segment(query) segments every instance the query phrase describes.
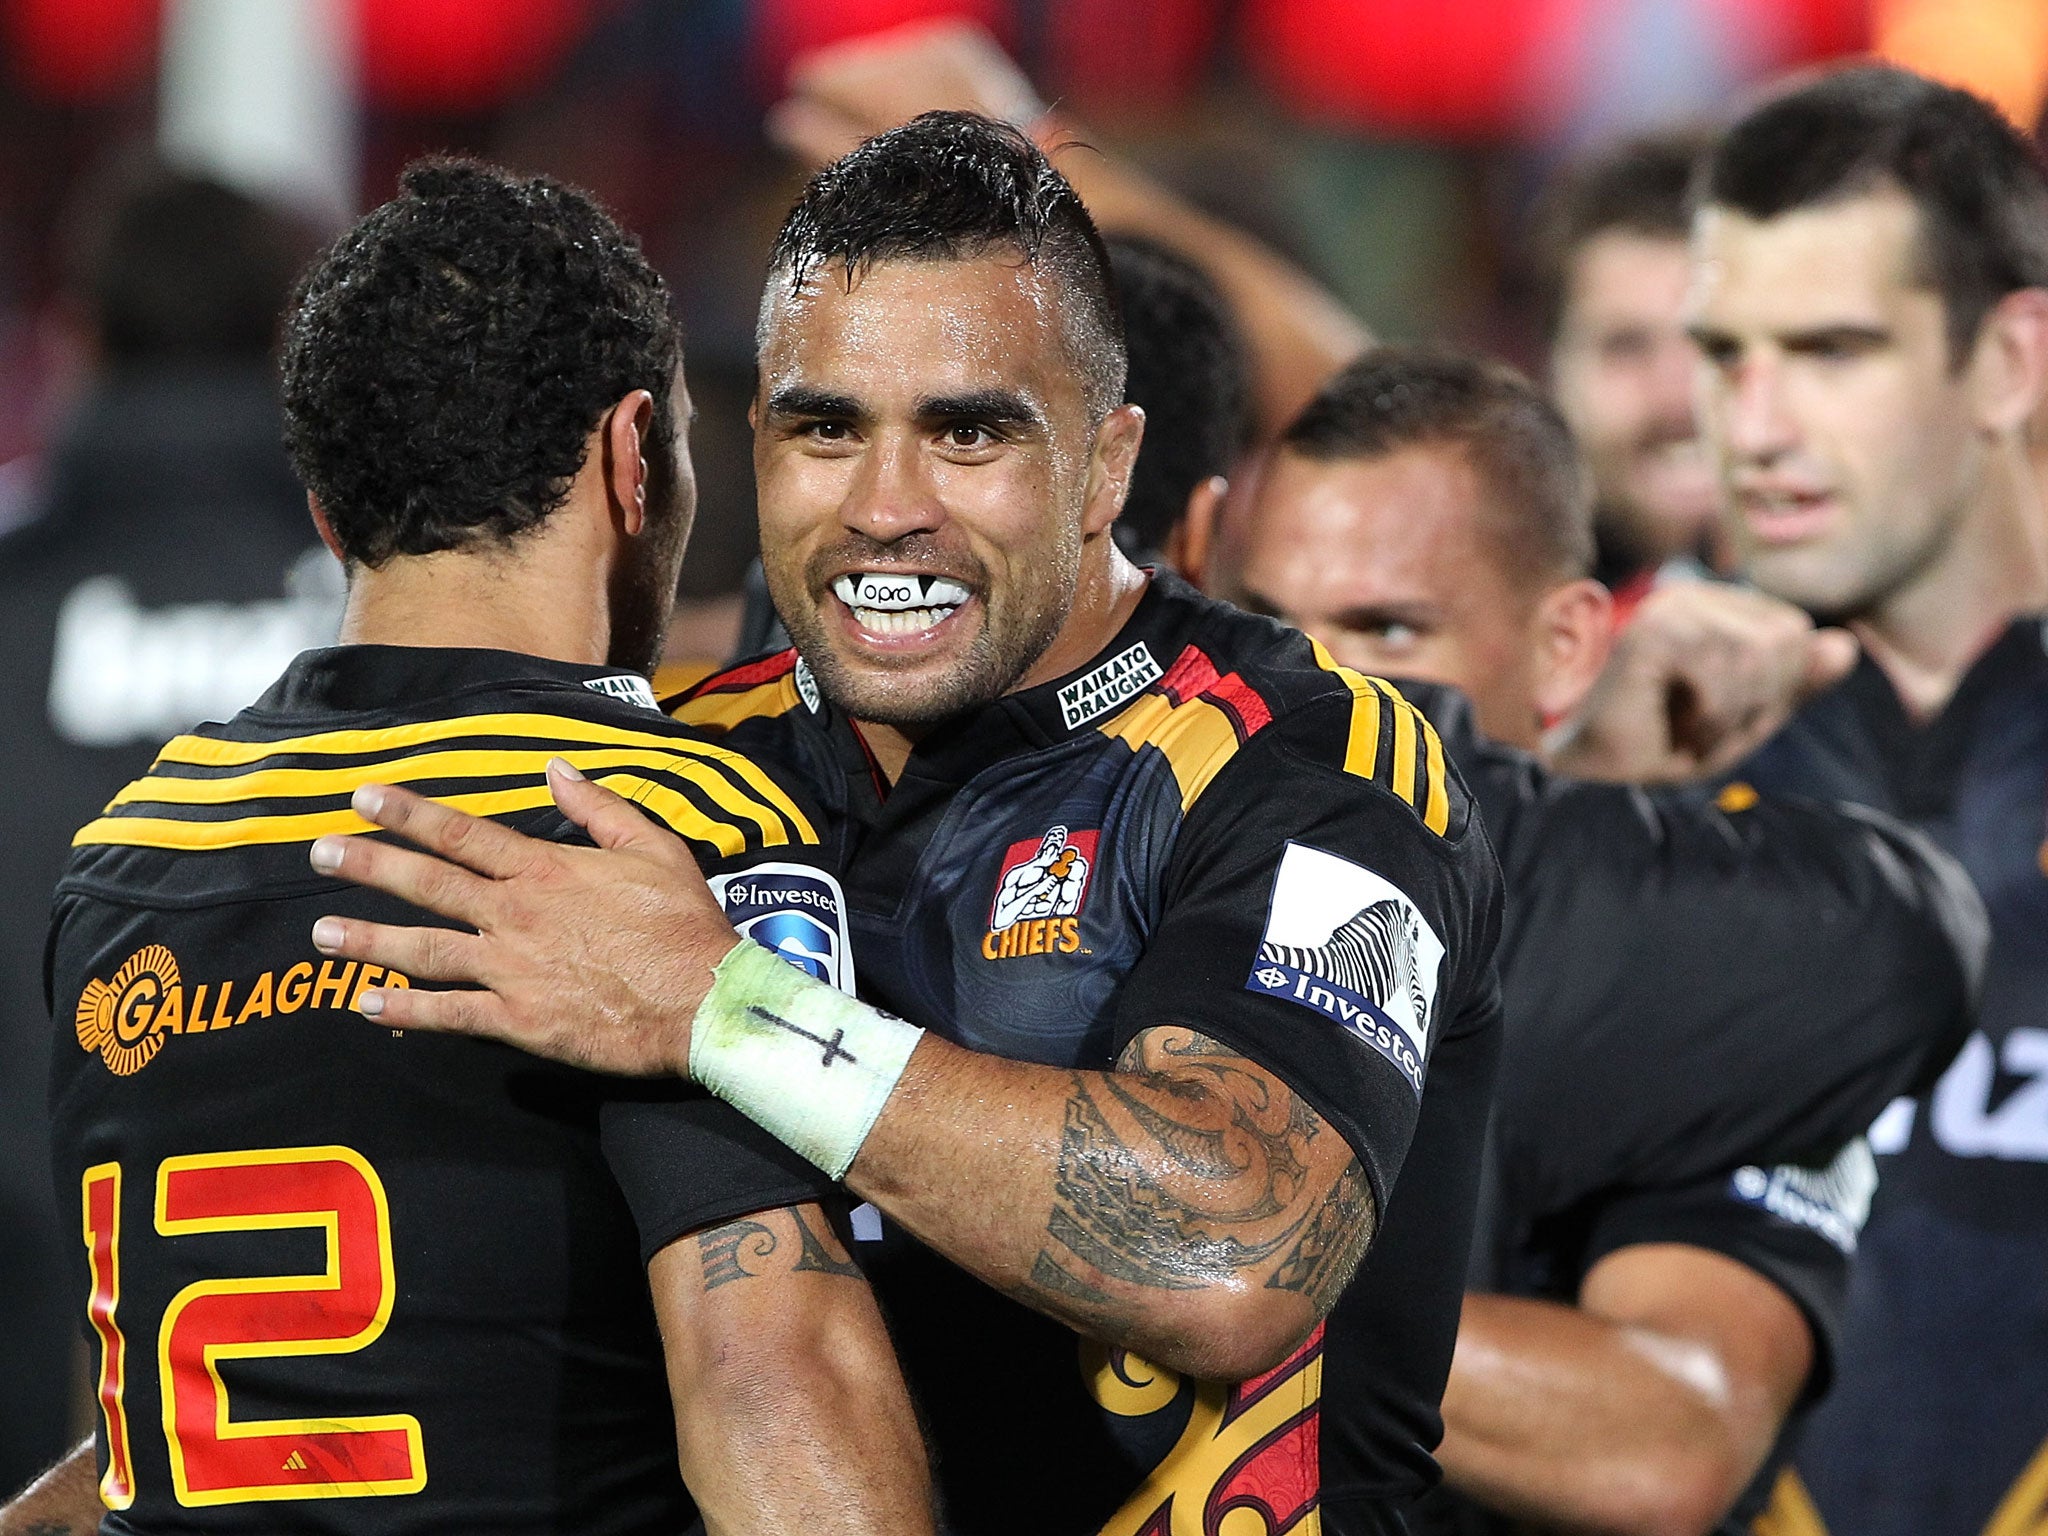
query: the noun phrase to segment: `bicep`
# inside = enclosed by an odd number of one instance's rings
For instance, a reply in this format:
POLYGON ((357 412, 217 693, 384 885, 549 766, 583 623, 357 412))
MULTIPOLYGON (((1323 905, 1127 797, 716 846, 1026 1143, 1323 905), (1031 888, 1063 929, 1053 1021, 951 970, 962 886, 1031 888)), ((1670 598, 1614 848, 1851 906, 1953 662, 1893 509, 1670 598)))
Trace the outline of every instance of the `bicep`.
MULTIPOLYGON (((1356 1154, 1344 1136, 1278 1074, 1197 1030, 1174 1025, 1143 1028, 1126 1046, 1095 1110, 1078 1128, 1071 1115, 1065 1153, 1104 1171, 1135 1155, 1158 1169, 1159 1194, 1186 1214, 1185 1231, 1160 1235, 1228 1247, 1268 1290, 1299 1293, 1318 1317, 1326 1313, 1366 1251, 1376 1224, 1376 1204, 1356 1154)), ((1078 1223, 1094 1219, 1082 1190, 1063 1178, 1061 1194, 1078 1223)))
POLYGON ((1767 1446, 1801 1393, 1816 1358, 1813 1334, 1804 1312, 1786 1291, 1758 1271, 1726 1255, 1682 1242, 1655 1242, 1618 1248, 1595 1262, 1582 1283, 1578 1305, 1590 1314, 1639 1333, 1653 1350, 1657 1339, 1674 1341, 1692 1348, 1688 1378, 1716 1407, 1746 1424, 1767 1446))

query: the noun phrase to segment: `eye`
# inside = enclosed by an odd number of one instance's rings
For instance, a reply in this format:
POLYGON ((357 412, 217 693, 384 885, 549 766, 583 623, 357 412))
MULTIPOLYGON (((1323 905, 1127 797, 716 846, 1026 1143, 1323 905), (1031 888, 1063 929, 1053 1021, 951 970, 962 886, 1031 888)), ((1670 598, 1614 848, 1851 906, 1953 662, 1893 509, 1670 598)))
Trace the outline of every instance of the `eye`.
POLYGON ((1412 649, 1422 638, 1421 631, 1415 626, 1396 620, 1390 620, 1371 622, 1364 627, 1364 633, 1383 650, 1391 652, 1402 652, 1412 649))
POLYGON ((947 426, 942 434, 945 445, 952 449, 970 452, 994 446, 998 440, 984 425, 972 422, 959 422, 947 426))
POLYGON ((808 423, 803 429, 804 434, 820 441, 829 442, 843 442, 850 439, 851 433, 847 423, 833 420, 821 420, 808 423))

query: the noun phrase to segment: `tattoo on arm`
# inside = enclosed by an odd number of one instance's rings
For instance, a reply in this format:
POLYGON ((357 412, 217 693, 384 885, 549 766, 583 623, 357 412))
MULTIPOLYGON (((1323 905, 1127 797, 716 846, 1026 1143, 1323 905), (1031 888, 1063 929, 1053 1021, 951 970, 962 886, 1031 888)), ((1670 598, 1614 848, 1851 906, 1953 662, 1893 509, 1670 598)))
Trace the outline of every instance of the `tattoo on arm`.
POLYGON ((807 1214, 806 1208, 796 1207, 764 1214, 762 1219, 741 1219, 697 1234, 697 1241, 703 1272, 703 1291, 708 1292, 733 1282, 756 1278, 768 1272, 767 1262, 784 1250, 785 1222, 794 1225, 798 1252, 789 1270, 859 1278, 863 1274, 821 1213, 807 1214))
POLYGON ((743 1219, 700 1233, 697 1239, 703 1270, 703 1289, 708 1292, 728 1283, 755 1277, 760 1271, 747 1269, 741 1261, 743 1248, 746 1258, 759 1262, 770 1258, 779 1246, 778 1238, 770 1227, 758 1221, 743 1219))
POLYGON ((1319 1315, 1332 1304, 1365 1250, 1376 1216, 1361 1166, 1316 1112, 1271 1074, 1193 1030, 1153 1030, 1131 1042, 1113 1074, 1075 1074, 1066 1109, 1045 1244, 1034 1264, 1029 1286, 1039 1298, 1070 1314, 1099 1318, 1115 1304, 1099 1280, 1152 1289, 1194 1290, 1243 1272, 1263 1274, 1266 1287, 1303 1294, 1319 1315))

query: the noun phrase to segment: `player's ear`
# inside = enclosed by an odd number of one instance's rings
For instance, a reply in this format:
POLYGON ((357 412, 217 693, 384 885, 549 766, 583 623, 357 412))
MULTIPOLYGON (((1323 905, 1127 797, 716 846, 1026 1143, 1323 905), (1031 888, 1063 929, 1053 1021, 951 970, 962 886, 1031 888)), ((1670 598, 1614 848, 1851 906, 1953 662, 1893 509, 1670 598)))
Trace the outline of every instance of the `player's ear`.
POLYGON ((1223 476, 1211 476, 1199 483, 1190 493, 1183 514, 1168 533, 1162 553, 1167 562, 1190 584, 1205 591, 1211 550, 1218 520, 1230 489, 1229 482, 1223 476))
POLYGON ((654 402, 650 391, 639 389, 629 392, 608 413, 600 429, 606 492, 616 521, 628 537, 638 536, 646 522, 648 469, 645 447, 653 420, 654 402))
POLYGON ((1110 412, 1096 430, 1082 523, 1084 537, 1103 533, 1114 523, 1126 499, 1144 431, 1145 417, 1142 407, 1127 403, 1110 412))
POLYGON ((307 492, 307 503, 309 514, 321 542, 343 567, 345 572, 350 569, 350 563, 334 530, 330 519, 317 497, 313 493, 307 492))
POLYGON ((1551 589, 1538 600, 1532 623, 1537 666, 1535 677, 1536 704, 1544 725, 1570 715, 1584 699, 1606 664, 1613 638, 1613 607, 1611 593, 1600 582, 1584 577, 1551 589))

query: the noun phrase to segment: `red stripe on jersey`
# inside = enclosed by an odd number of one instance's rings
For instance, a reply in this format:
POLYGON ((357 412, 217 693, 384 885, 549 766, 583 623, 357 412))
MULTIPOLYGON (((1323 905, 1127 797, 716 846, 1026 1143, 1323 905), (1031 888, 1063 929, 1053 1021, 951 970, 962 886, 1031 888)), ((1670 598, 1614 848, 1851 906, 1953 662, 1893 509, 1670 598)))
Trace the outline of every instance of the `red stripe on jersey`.
POLYGON ((1212 662, 1199 648, 1191 645, 1184 649, 1156 686, 1166 692, 1175 706, 1201 694, 1218 681, 1218 674, 1212 662))
POLYGON ((1225 708, 1233 715, 1239 727, 1240 740, 1246 739, 1271 723, 1272 714, 1262 697, 1245 682, 1238 673, 1233 673, 1219 679, 1205 691, 1205 697, 1225 708))
POLYGON ((798 652, 792 648, 747 665, 712 676, 690 691, 689 697, 700 697, 708 694, 741 691, 779 678, 793 671, 798 658, 798 652))

